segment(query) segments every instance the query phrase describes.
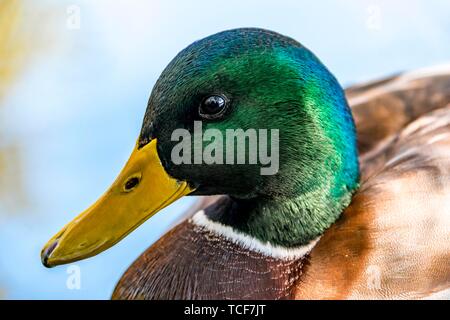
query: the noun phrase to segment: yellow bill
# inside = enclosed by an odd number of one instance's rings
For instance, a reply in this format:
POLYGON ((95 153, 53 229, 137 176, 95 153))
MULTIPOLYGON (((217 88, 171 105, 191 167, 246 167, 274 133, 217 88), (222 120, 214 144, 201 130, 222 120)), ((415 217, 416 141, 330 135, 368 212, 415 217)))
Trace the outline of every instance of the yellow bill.
POLYGON ((161 164, 157 152, 156 145, 157 141, 155 139, 141 148, 135 148, 125 166, 108 191, 89 208, 78 216, 47 242, 41 253, 42 262, 45 266, 50 267, 79 260, 93 256, 111 247, 149 218, 160 210, 181 197, 193 191, 186 182, 181 182, 169 176, 161 164))

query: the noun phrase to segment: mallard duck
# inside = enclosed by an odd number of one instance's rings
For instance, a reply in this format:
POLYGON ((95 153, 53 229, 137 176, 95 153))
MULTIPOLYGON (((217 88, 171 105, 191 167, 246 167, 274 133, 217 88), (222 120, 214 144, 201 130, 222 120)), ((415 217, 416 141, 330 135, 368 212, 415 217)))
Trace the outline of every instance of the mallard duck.
POLYGON ((147 219, 182 196, 205 196, 196 209, 139 257, 120 279, 113 294, 113 299, 328 299, 425 298, 441 293, 450 287, 450 72, 422 71, 398 75, 379 81, 343 90, 336 79, 312 52, 291 38, 264 29, 244 28, 221 32, 195 42, 179 53, 165 69, 152 90, 140 135, 129 160, 109 190, 93 205, 67 225, 46 244, 41 255, 43 265, 50 267, 90 257, 111 247, 147 219), (227 129, 279 129, 279 168, 275 174, 262 174, 263 163, 174 163, 172 153, 177 144, 172 135, 178 128, 192 133, 196 120, 201 122, 203 131, 211 129, 223 134, 227 129))

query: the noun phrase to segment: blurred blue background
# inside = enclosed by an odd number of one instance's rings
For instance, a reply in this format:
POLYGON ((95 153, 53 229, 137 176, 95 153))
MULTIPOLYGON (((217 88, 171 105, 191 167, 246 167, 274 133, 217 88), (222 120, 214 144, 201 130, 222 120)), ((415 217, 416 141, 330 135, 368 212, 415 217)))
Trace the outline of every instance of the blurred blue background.
POLYGON ((261 27, 274 30, 297 39, 317 54, 344 86, 410 69, 444 63, 450 61, 450 2, 422 0, 370 1, 258 1, 254 0, 200 1, 18 1, 0 0, 0 299, 107 299, 121 275, 133 260, 164 233, 193 202, 194 198, 185 198, 165 209, 112 249, 96 257, 74 264, 80 268, 81 289, 69 289, 66 284, 69 276, 67 265, 48 270, 41 265, 39 254, 44 243, 67 222, 98 198, 114 179, 131 152, 138 134, 149 94, 161 71, 176 53, 195 40, 226 29, 248 26, 261 27))

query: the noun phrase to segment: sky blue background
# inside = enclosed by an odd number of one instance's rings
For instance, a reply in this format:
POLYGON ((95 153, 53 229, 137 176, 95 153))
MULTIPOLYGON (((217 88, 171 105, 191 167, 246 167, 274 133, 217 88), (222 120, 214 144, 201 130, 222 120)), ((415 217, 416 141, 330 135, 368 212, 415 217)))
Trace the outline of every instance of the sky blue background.
POLYGON ((0 285, 3 289, 3 298, 107 299, 120 276, 131 262, 165 231, 195 199, 185 198, 165 209, 113 248, 97 257, 75 263, 81 269, 81 290, 71 290, 66 287, 67 266, 47 269, 41 265, 39 255, 42 245, 68 221, 94 201, 112 182, 131 152, 138 134, 149 94, 160 72, 176 53, 195 40, 216 32, 236 27, 253 26, 271 29, 295 38, 315 52, 343 84, 347 85, 406 70, 448 62, 450 58, 450 1, 405 1, 260 1, 227 0, 217 1, 181 1, 55 1, 29 2, 28 22, 42 45, 10 90, 0 109, 1 144, 15 143, 20 147, 20 180, 24 185, 27 201, 13 207, 0 204, 0 285), (66 28, 68 5, 79 5, 81 17, 80 30, 66 28))

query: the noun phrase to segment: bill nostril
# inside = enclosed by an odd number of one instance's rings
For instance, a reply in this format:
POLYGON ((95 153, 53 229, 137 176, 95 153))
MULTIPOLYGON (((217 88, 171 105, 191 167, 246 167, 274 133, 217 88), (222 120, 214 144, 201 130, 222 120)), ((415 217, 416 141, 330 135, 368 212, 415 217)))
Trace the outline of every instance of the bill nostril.
POLYGON ((130 191, 138 185, 140 181, 140 177, 130 177, 126 182, 124 186, 124 191, 130 191))

